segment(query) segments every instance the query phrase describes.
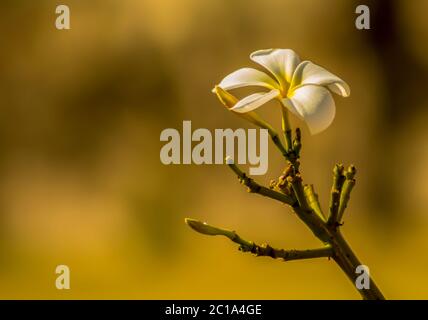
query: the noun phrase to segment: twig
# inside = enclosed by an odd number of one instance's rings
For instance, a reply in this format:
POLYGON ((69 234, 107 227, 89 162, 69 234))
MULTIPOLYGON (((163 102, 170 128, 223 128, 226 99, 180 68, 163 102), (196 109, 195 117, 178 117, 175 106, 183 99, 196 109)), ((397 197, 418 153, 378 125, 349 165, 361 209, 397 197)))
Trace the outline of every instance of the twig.
POLYGON ((287 153, 286 149, 282 143, 278 134, 275 130, 271 129, 272 130, 268 129, 268 132, 270 136, 272 141, 279 150, 284 157, 287 157, 287 153))
POLYGON ((301 208, 306 211, 311 211, 312 209, 308 203, 307 199, 306 198, 300 174, 295 175, 294 172, 287 177, 287 181, 291 184, 292 188, 297 199, 300 207, 301 208))
POLYGON ((339 223, 338 216, 339 207, 340 203, 340 199, 342 188, 345 178, 343 174, 344 169, 342 164, 336 164, 333 170, 333 182, 331 191, 330 195, 329 214, 327 224, 333 227, 337 227, 338 223, 339 223))
POLYGON ((231 157, 226 157, 226 164, 236 173, 242 184, 248 187, 249 191, 255 193, 277 200, 285 204, 292 205, 294 204, 293 198, 287 195, 273 190, 260 185, 250 178, 242 171, 234 163, 231 157))
POLYGON ((340 198, 340 204, 338 210, 337 222, 340 223, 342 219, 345 210, 347 206, 350 199, 350 195, 352 190, 355 185, 356 181, 355 181, 354 177, 356 173, 356 168, 352 165, 351 165, 345 174, 346 179, 343 185, 343 186, 340 198))
POLYGON ((270 257, 274 259, 281 259, 285 261, 308 259, 326 257, 333 257, 333 252, 331 246, 326 246, 322 248, 303 250, 291 250, 277 249, 272 247, 267 244, 258 245, 252 241, 248 241, 242 238, 234 231, 229 230, 209 225, 207 223, 192 219, 186 218, 185 221, 187 225, 197 232, 205 235, 209 235, 213 236, 218 235, 224 236, 228 238, 232 241, 240 245, 239 250, 243 252, 250 252, 258 256, 263 256, 270 257))
POLYGON ((291 150, 292 152, 292 140, 291 133, 292 133, 290 124, 289 121, 288 112, 281 104, 282 116, 282 128, 285 140, 285 146, 288 154, 291 150))
POLYGON ((296 128, 295 133, 295 137, 293 141, 293 150, 297 159, 298 158, 300 157, 300 152, 302 147, 301 138, 301 133, 300 128, 296 128))
POLYGON ((305 185, 304 188, 304 192, 308 203, 312 210, 324 221, 326 221, 326 219, 323 213, 318 199, 318 195, 315 193, 313 185, 305 185))

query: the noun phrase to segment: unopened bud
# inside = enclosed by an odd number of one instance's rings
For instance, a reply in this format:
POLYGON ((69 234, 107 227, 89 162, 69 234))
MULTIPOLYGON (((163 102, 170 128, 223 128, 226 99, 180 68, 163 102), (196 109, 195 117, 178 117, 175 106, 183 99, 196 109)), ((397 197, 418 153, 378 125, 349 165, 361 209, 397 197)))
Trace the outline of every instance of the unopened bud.
POLYGON ((238 99, 234 96, 225 90, 220 87, 221 86, 216 85, 213 91, 217 96, 221 103, 229 109, 231 109, 238 101, 238 99))
MULTIPOLYGON (((264 120, 254 111, 244 113, 240 113, 234 112, 235 114, 248 121, 263 129, 267 129, 271 135, 276 134, 275 131, 270 124, 269 124, 264 120)), ((219 86, 217 84, 211 92, 215 93, 221 103, 229 110, 234 107, 239 100, 233 95, 219 86)))
POLYGON ((185 223, 194 230, 199 233, 207 235, 224 235, 224 231, 221 229, 211 226, 204 222, 199 221, 194 219, 186 218, 185 223))

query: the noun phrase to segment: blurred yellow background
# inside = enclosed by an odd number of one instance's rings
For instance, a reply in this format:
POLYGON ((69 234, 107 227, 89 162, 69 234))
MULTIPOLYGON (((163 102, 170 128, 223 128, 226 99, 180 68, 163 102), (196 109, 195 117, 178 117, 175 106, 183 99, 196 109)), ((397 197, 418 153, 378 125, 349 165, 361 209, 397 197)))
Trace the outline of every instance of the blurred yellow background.
MULTIPOLYGON (((271 200, 247 193, 225 166, 191 165, 165 166, 159 162, 160 132, 167 127, 181 130, 182 120, 191 120, 193 128, 246 128, 250 126, 220 105, 210 90, 223 77, 239 67, 253 66, 248 57, 252 51, 271 47, 292 48, 304 58, 318 63, 347 81, 352 91, 350 99, 336 98, 337 114, 332 126, 320 135, 310 136, 306 127, 294 118, 292 122, 303 127, 302 171, 305 182, 315 184, 323 206, 327 207, 333 163, 355 164, 358 170, 357 181, 345 219, 344 234, 387 297, 397 299, 428 298, 428 171, 427 116, 428 44, 427 1, 365 1, 371 9, 371 30, 359 31, 354 26, 358 1, 322 0, 203 0, 63 0, 71 8, 71 31, 55 30, 55 10, 58 1, 2 0, 0 7, 0 298, 103 298, 134 299, 138 298, 331 299, 358 299, 359 295, 337 265, 326 259, 285 263, 238 252, 236 246, 226 239, 200 236, 184 225, 184 217, 191 217, 236 230, 247 239, 289 249, 315 247, 319 243, 289 209, 271 200), (62 263, 71 268, 71 289, 60 291, 55 288, 55 267, 62 263)), ((271 143, 269 173, 257 180, 267 183, 281 173, 284 163, 271 143)), ((263 108, 262 114, 279 128, 279 109, 272 104, 263 108)))

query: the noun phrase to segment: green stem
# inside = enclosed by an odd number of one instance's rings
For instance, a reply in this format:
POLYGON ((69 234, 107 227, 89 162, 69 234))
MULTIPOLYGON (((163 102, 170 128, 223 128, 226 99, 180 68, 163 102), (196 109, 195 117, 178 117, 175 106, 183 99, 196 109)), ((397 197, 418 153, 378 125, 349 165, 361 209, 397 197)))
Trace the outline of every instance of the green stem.
POLYGON ((348 169, 345 175, 346 175, 346 179, 343 185, 341 194, 340 199, 340 203, 338 208, 337 221, 339 223, 341 222, 344 212, 347 207, 350 197, 351 192, 356 182, 354 178, 356 171, 355 167, 351 165, 348 169))
POLYGON ((315 192, 313 185, 307 185, 305 186, 304 187, 304 192, 308 203, 312 210, 324 221, 326 221, 325 217, 323 213, 318 199, 318 195, 315 192))
POLYGON ((281 104, 282 116, 282 130, 284 135, 285 141, 285 145, 287 152, 288 153, 292 151, 292 146, 293 148, 292 141, 292 132, 290 124, 289 119, 288 111, 281 104))
POLYGON ((246 240, 241 237, 234 231, 212 226, 206 223, 197 220, 186 218, 185 221, 193 230, 201 234, 213 236, 220 235, 228 238, 235 243, 240 245, 239 249, 243 252, 250 252, 258 256, 270 257, 274 259, 281 259, 284 261, 299 260, 316 258, 327 257, 333 257, 333 252, 331 246, 326 246, 321 248, 304 250, 287 250, 274 248, 267 244, 258 245, 251 241, 246 240))
POLYGON ((293 205, 295 202, 293 198, 283 193, 281 193, 265 187, 257 183, 252 179, 250 178, 231 161, 229 157, 226 160, 226 164, 233 170, 240 180, 243 185, 247 186, 250 192, 257 193, 264 196, 274 199, 286 204, 293 205))
POLYGON ((274 130, 270 128, 268 128, 268 132, 270 136, 272 141, 284 157, 287 158, 287 151, 283 144, 282 143, 280 138, 277 132, 274 130))
POLYGON ((329 214, 327 224, 336 228, 339 223, 338 215, 339 211, 340 199, 342 188, 345 178, 343 174, 344 169, 342 164, 336 164, 333 170, 333 182, 330 195, 329 214))

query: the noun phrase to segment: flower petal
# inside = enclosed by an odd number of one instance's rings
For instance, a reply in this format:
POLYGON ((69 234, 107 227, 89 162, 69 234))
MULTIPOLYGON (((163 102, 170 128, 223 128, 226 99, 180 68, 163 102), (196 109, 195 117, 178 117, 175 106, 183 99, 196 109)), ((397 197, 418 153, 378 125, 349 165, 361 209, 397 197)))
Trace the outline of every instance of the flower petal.
POLYGON ((266 49, 264 50, 259 50, 254 52, 249 56, 252 60, 261 65, 271 72, 282 86, 283 86, 284 90, 287 86, 287 83, 291 82, 293 74, 296 68, 300 62, 300 58, 298 56, 293 50, 289 49, 266 49))
POLYGON ((292 90, 298 87, 309 84, 320 85, 328 87, 331 91, 344 97, 350 96, 350 89, 346 82, 341 79, 328 71, 322 67, 315 64, 309 61, 305 61, 300 63, 296 69, 293 76, 291 86, 292 90))
POLYGON ((248 96, 242 99, 232 108, 230 110, 240 113, 245 113, 253 110, 258 108, 269 101, 279 96, 280 95, 280 91, 276 89, 274 89, 269 92, 265 93, 256 93, 248 96))
POLYGON ((307 124, 310 130, 311 134, 316 134, 327 128, 332 122, 335 116, 335 104, 331 94, 325 87, 314 85, 305 85, 293 91, 292 95, 287 99, 283 99, 282 102, 285 107, 302 118, 307 124))
POLYGON ((251 68, 242 68, 232 73, 227 76, 220 82, 219 87, 225 90, 229 90, 242 87, 249 86, 261 86, 269 89, 273 89, 278 87, 278 83, 268 75, 261 71, 251 68))

